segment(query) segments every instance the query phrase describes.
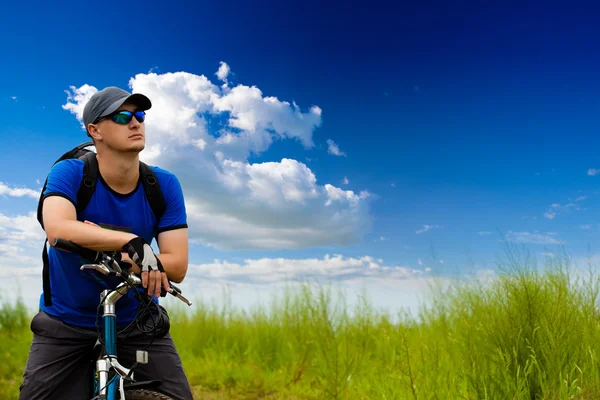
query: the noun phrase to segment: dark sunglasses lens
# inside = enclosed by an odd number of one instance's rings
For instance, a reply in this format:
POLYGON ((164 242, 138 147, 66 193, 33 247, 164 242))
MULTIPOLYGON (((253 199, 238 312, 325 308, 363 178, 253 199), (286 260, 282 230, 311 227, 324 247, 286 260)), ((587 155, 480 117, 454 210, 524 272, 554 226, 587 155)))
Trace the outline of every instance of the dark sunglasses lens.
POLYGON ((145 112, 143 111, 138 111, 134 114, 139 123, 144 122, 145 118, 145 112))
POLYGON ((123 111, 113 116, 113 121, 119 124, 127 124, 131 121, 132 117, 132 113, 125 111, 123 111))

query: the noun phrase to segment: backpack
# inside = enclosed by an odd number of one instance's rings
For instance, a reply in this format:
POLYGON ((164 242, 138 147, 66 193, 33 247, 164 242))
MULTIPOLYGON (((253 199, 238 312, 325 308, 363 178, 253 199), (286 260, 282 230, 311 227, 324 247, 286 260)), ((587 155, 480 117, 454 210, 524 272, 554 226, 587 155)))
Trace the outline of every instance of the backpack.
MULTIPOLYGON (((76 210, 78 215, 85 210, 94 193, 99 173, 98 163, 96 157, 96 153, 86 148, 95 145, 91 142, 86 142, 63 154, 59 159, 54 162, 53 166, 59 162, 68 159, 81 159, 84 163, 83 176, 77 194, 76 210)), ((158 222, 166 209, 165 201, 160 188, 160 186, 153 170, 146 164, 140 161, 140 174, 146 197, 158 222)), ((43 262, 43 284, 44 302, 47 307, 52 305, 50 286, 49 261, 47 250, 47 237, 44 244, 42 256, 43 262)), ((43 195, 47 185, 48 178, 46 178, 38 203, 37 212, 37 219, 44 230, 42 214, 43 195)))

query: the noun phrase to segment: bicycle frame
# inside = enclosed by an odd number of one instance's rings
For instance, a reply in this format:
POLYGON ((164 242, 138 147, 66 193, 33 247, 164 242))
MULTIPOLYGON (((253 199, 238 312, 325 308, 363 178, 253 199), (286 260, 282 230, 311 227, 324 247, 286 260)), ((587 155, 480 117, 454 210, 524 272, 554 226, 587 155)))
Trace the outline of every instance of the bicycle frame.
MULTIPOLYGON (((101 294, 100 300, 103 308, 103 313, 102 317, 104 322, 103 336, 104 340, 104 355, 96 361, 96 365, 95 378, 97 386, 94 395, 94 399, 98 399, 117 400, 117 391, 120 392, 120 398, 124 399, 124 377, 128 376, 129 378, 133 379, 133 374, 130 369, 123 366, 118 362, 116 346, 116 334, 117 336, 115 305, 118 300, 126 294, 131 286, 135 287, 141 284, 141 280, 135 275, 129 275, 127 279, 128 283, 123 282, 117 286, 114 290, 104 290, 101 294), (109 381, 111 369, 116 372, 115 376, 109 381)), ((96 264, 87 264, 82 266, 80 270, 93 269, 107 276, 110 272, 104 265, 96 264)), ((147 352, 143 351, 136 351, 136 363, 143 364, 147 363, 147 352)))
MULTIPOLYGON (((103 306, 104 334, 104 356, 96 362, 96 370, 99 391, 97 394, 100 399, 105 398, 108 400, 116 400, 117 389, 120 393, 120 398, 124 398, 124 376, 129 376, 133 379, 133 373, 130 374, 131 370, 121 365, 118 361, 116 347, 116 323, 115 304, 121 297, 127 293, 128 289, 125 283, 121 283, 114 292, 106 290, 102 292, 103 306), (110 372, 113 368, 116 372, 115 377, 109 383, 110 372)), ((147 353, 138 351, 136 354, 136 362, 141 363, 147 362, 147 353)))

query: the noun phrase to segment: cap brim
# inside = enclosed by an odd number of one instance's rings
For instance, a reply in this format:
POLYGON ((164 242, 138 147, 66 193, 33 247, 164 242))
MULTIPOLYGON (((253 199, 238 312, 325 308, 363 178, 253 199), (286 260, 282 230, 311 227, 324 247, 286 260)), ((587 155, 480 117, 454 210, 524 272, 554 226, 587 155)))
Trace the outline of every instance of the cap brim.
POLYGON ((137 105, 139 109, 144 111, 150 109, 152 105, 150 99, 146 96, 140 93, 136 93, 128 96, 124 98, 118 100, 111 104, 104 112, 101 117, 108 115, 114 112, 125 103, 137 105))

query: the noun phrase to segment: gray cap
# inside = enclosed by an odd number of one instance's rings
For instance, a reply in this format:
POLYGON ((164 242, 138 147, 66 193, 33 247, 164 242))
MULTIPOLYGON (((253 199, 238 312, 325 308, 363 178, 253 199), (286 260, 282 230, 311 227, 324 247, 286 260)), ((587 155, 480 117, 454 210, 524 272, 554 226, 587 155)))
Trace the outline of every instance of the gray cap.
POLYGON ((138 106, 140 110, 147 110, 151 108, 152 104, 148 97, 140 93, 132 94, 124 90, 117 87, 111 86, 99 91, 93 95, 84 107, 83 116, 83 120, 87 133, 87 128, 90 123, 94 123, 98 118, 103 117, 117 110, 120 106, 126 102, 134 104, 138 106))

